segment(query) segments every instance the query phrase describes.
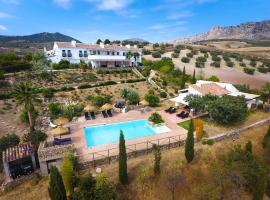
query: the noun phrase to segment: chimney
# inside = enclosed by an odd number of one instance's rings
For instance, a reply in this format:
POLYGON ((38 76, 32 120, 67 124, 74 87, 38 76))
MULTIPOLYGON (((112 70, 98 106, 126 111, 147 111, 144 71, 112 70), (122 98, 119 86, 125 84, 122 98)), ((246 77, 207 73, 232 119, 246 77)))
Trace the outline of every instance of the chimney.
POLYGON ((134 48, 138 48, 137 45, 134 45, 134 48))
POLYGON ((72 39, 71 44, 73 47, 76 47, 76 42, 77 41, 73 40, 72 39))
POLYGON ((103 42, 100 42, 100 47, 103 48, 105 47, 103 42))
POLYGON ((129 44, 125 46, 128 47, 126 48, 130 49, 130 45, 129 44))

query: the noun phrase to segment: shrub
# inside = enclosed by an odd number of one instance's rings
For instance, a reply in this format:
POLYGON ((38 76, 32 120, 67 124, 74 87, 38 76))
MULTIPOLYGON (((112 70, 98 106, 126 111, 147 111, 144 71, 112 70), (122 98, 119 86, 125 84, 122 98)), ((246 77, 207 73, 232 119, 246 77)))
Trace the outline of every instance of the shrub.
POLYGON ((217 56, 212 56, 212 60, 215 62, 221 62, 221 58, 217 56))
POLYGON ((73 164, 69 158, 68 157, 64 157, 61 164, 61 174, 63 182, 66 192, 67 196, 70 197, 73 192, 74 186, 74 179, 75 173, 74 169, 73 164))
MULTIPOLYGON (((28 113, 26 109, 22 109, 21 113, 20 114, 20 118, 21 122, 28 124, 29 124, 29 120, 28 113)), ((37 118, 39 114, 38 110, 34 109, 34 111, 32 113, 32 119, 34 122, 37 118)))
POLYGON ((210 146, 214 144, 214 140, 213 139, 209 139, 204 137, 201 142, 202 142, 203 145, 210 145, 210 146))
POLYGON ((201 62, 204 63, 208 60, 204 57, 197 57, 196 60, 197 62, 201 62))
POLYGON ((229 67, 234 67, 234 62, 229 61, 225 63, 227 64, 226 65, 229 67))
POLYGON ((62 108, 60 104, 61 103, 55 102, 53 102, 48 105, 48 110, 49 116, 53 119, 59 117, 62 113, 62 108))
POLYGON ((190 58, 193 58, 193 53, 189 52, 191 53, 187 53, 186 56, 190 58))
POLYGON ((243 68, 243 69, 246 74, 253 75, 255 73, 255 69, 246 67, 247 68, 243 68))
POLYGON ((172 58, 178 58, 179 57, 179 53, 172 53, 172 58))
POLYGON ((42 89, 42 95, 46 98, 50 98, 54 96, 54 89, 50 88, 46 88, 42 89))
POLYGON ((210 65, 217 68, 220 68, 221 65, 220 62, 212 62, 210 65))
POLYGON ((241 67, 246 67, 246 64, 242 62, 240 64, 241 67))
POLYGON ((160 101, 159 97, 152 94, 146 94, 145 99, 149 104, 149 106, 154 107, 158 106, 160 101))
POLYGON ((195 65, 196 68, 204 68, 205 67, 205 63, 203 62, 196 62, 195 65))
POLYGON ((250 61, 250 65, 253 67, 256 67, 257 65, 257 61, 253 59, 250 61))
POLYGON ((39 130, 34 130, 36 131, 32 131, 24 135, 24 138, 26 142, 30 142, 35 148, 35 150, 37 150, 39 146, 40 142, 42 142, 46 140, 48 136, 47 135, 47 134, 39 130))
POLYGON ((167 97, 167 93, 163 91, 161 92, 160 93, 160 97, 162 98, 166 98, 167 97))
POLYGON ((208 79, 209 81, 220 82, 220 80, 217 76, 213 75, 209 78, 208 79))
POLYGON ((187 57, 184 57, 180 60, 184 63, 189 63, 190 61, 191 60, 187 57))
POLYGON ((252 153, 252 142, 250 140, 246 143, 245 148, 245 150, 251 153, 252 153))
POLYGON ((150 121, 154 123, 155 124, 159 124, 164 122, 164 121, 161 116, 162 115, 160 115, 156 112, 155 112, 147 119, 150 121))
POLYGON ((137 105, 139 103, 140 99, 139 94, 134 90, 129 90, 129 91, 126 97, 128 99, 128 103, 131 105, 137 105))
POLYGON ((153 58, 161 58, 161 53, 159 52, 153 52, 152 55, 153 58))
POLYGON ((39 75, 42 80, 51 80, 52 78, 51 79, 51 74, 50 73, 46 71, 42 71, 39 75))
POLYGON ((268 68, 263 67, 260 67, 256 69, 261 73, 267 73, 268 72, 268 68))

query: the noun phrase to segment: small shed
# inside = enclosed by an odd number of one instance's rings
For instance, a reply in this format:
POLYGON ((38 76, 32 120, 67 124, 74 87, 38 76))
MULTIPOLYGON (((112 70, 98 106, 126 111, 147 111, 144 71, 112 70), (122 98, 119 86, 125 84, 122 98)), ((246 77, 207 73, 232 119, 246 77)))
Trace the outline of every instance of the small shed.
POLYGON ((34 150, 31 144, 29 143, 25 143, 12 147, 11 147, 2 152, 2 158, 4 169, 5 174, 8 182, 20 177, 23 176, 27 175, 33 172, 36 168, 36 163, 34 150))

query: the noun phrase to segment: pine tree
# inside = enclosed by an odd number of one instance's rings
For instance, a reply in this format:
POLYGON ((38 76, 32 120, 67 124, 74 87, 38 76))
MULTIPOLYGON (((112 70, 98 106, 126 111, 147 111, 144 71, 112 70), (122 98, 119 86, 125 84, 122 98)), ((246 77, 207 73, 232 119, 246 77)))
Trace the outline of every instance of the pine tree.
POLYGON ((128 180, 127 169, 127 159, 125 143, 124 135, 122 130, 120 131, 119 146, 119 179, 120 183, 125 184, 126 184, 128 180))
POLYGON ((52 166, 50 169, 50 179, 49 186, 48 190, 51 200, 67 200, 65 187, 64 186, 62 178, 58 170, 55 166, 52 166))
POLYGON ((191 162, 193 160, 194 156, 194 129, 193 120, 190 120, 190 123, 188 131, 187 136, 185 143, 185 156, 188 162, 191 162))
POLYGON ((159 174, 160 172, 160 168, 161 154, 160 147, 158 145, 154 144, 153 146, 154 154, 154 172, 155 174, 159 174))
POLYGON ((186 78, 186 73, 185 66, 184 66, 181 79, 180 84, 180 88, 183 89, 185 88, 186 78))
POLYGON ((192 84, 196 84, 196 73, 194 68, 194 70, 192 80, 192 84))

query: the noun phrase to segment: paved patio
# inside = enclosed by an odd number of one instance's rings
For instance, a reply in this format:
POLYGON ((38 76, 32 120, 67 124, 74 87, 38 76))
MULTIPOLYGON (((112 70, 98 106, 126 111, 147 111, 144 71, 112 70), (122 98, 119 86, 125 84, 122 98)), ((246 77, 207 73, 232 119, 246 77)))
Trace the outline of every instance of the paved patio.
MULTIPOLYGON (((75 122, 70 123, 65 126, 70 126, 72 141, 76 150, 77 155, 84 161, 88 160, 93 159, 93 153, 95 153, 95 160, 98 157, 104 157, 109 154, 110 156, 118 154, 118 142, 104 145, 100 145, 93 147, 87 147, 84 135, 84 127, 87 127, 95 125, 99 125, 115 123, 141 119, 147 119, 155 110, 143 113, 137 110, 132 110, 126 113, 114 113, 114 116, 110 118, 103 118, 102 115, 97 115, 97 119, 93 120, 85 120, 84 117, 81 117, 75 122)), ((165 125, 171 130, 170 132, 162 133, 144 137, 134 139, 126 140, 126 146, 127 152, 136 150, 149 148, 149 145, 153 146, 151 143, 155 143, 163 144, 186 138, 186 130, 178 126, 177 123, 185 121, 175 116, 177 114, 169 114, 162 111, 157 112, 161 115, 165 122, 165 125), (146 141, 153 141, 149 142, 146 141)))

